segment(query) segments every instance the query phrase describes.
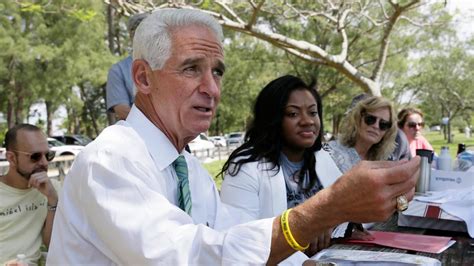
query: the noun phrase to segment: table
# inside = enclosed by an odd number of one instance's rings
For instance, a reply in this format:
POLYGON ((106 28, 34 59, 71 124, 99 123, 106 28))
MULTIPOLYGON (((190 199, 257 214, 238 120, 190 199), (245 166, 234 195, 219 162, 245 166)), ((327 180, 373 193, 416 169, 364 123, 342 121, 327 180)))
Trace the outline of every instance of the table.
POLYGON ((474 265, 474 239, 471 239, 467 233, 427 229, 423 229, 407 227, 399 227, 397 224, 398 216, 397 212, 386 222, 376 224, 369 230, 378 231, 382 231, 397 232, 428 235, 443 236, 448 236, 456 240, 456 243, 445 251, 439 254, 435 254, 422 252, 410 251, 400 249, 375 246, 371 246, 351 244, 347 244, 335 243, 328 248, 333 249, 343 249, 364 250, 390 252, 412 254, 435 258, 441 261, 442 265, 474 265))

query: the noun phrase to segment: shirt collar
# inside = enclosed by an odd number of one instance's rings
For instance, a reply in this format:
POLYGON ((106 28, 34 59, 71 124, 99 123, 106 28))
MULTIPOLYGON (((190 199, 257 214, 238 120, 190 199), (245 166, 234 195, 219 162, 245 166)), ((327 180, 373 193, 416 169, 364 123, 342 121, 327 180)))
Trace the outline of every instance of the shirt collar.
POLYGON ((135 105, 133 105, 130 112, 127 117, 126 122, 130 124, 131 126, 143 140, 156 166, 162 171, 172 163, 175 161, 179 154, 176 149, 164 133, 151 122, 135 105))

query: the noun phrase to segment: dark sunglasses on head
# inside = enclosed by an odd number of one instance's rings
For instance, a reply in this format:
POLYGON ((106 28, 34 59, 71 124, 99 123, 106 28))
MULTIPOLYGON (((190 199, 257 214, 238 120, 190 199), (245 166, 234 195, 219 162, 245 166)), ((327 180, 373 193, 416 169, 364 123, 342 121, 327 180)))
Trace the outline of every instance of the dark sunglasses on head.
POLYGON ((408 122, 407 124, 409 128, 416 128, 416 126, 418 126, 422 128, 423 126, 424 128, 425 123, 423 122, 418 123, 414 122, 408 122))
POLYGON ((364 114, 364 121, 366 125, 370 126, 376 123, 379 118, 378 128, 383 131, 390 129, 392 125, 392 123, 383 119, 377 117, 369 114, 364 114))
POLYGON ((20 151, 14 150, 14 152, 20 153, 24 154, 29 155, 31 161, 35 163, 41 160, 43 154, 48 162, 53 160, 55 156, 55 152, 53 151, 49 151, 44 153, 42 152, 38 152, 32 153, 20 151))

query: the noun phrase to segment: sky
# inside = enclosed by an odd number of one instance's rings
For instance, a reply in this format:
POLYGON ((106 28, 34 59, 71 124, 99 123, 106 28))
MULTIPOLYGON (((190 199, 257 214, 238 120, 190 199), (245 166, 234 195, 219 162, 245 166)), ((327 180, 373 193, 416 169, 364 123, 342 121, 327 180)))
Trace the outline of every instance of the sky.
POLYGON ((457 9, 461 13, 456 15, 455 14, 455 19, 457 26, 459 36, 464 39, 473 34, 474 34, 474 0, 447 0, 447 7, 450 12, 455 13, 457 9))

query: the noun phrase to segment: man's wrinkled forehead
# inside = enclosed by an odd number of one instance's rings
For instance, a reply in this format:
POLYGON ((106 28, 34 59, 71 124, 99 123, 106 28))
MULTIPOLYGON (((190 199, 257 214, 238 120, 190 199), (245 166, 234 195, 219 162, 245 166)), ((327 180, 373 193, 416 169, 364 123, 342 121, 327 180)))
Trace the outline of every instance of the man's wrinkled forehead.
POLYGON ((211 29, 201 25, 191 25, 187 26, 174 28, 170 30, 170 35, 172 42, 173 46, 176 45, 186 48, 195 46, 195 49, 207 51, 215 55, 219 55, 223 57, 223 48, 222 43, 211 29), (186 35, 185 32, 190 32, 195 33, 203 31, 207 33, 203 35, 195 34, 186 35))
POLYGON ((181 48, 188 49, 196 52, 200 52, 205 54, 210 55, 217 57, 223 58, 223 49, 219 42, 213 41, 215 40, 210 40, 203 38, 198 37, 196 38, 192 37, 188 37, 185 42, 181 42, 180 44, 181 48))

